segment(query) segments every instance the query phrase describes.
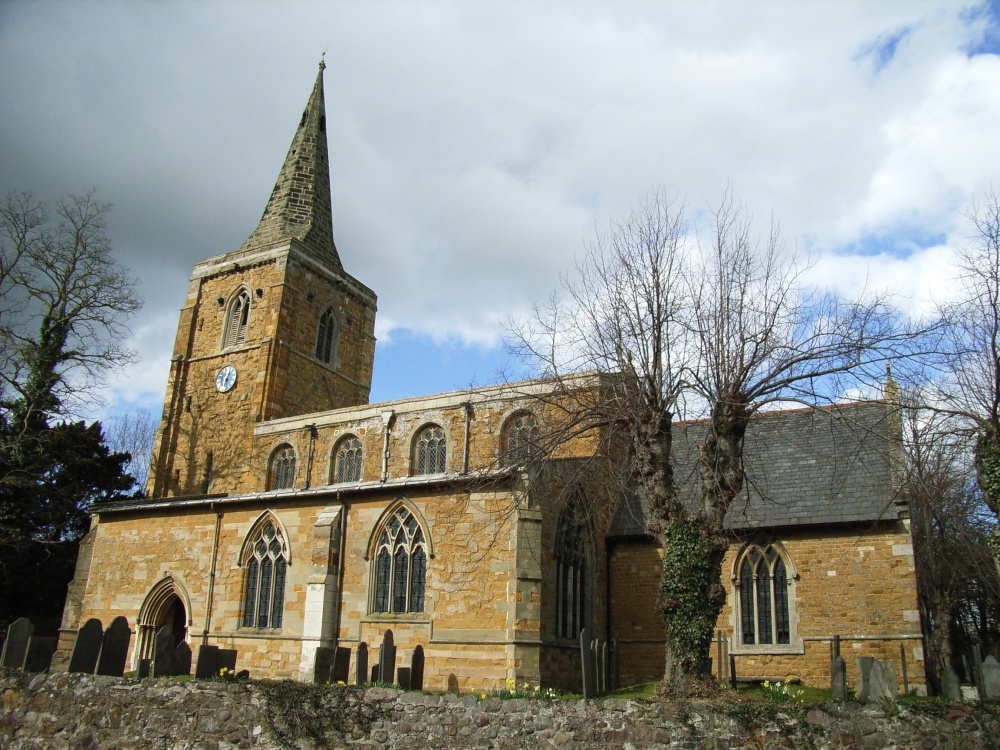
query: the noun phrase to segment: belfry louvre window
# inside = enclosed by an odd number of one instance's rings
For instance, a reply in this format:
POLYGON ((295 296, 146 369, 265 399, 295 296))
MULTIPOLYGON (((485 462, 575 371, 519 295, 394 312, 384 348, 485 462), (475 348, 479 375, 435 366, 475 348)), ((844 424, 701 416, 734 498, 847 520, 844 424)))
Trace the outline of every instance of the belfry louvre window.
POLYGON ((576 518, 571 508, 561 516, 557 534, 555 551, 556 565, 556 636, 564 638, 576 638, 587 623, 587 608, 590 595, 590 584, 588 572, 589 547, 586 521, 576 518))
POLYGON ((282 624, 287 563, 287 551, 284 539, 279 529, 270 521, 261 526, 247 546, 247 556, 245 561, 246 577, 244 593, 242 626, 249 628, 280 628, 282 624))
POLYGON ((296 461, 294 450, 291 446, 285 445, 276 449, 272 455, 269 473, 270 478, 269 489, 273 490, 294 488, 296 461))
POLYGON ((334 483, 357 482, 361 481, 362 455, 363 457, 361 441, 356 436, 348 436, 340 441, 335 451, 334 466, 334 483))
POLYGON ((429 425, 421 430, 416 441, 416 461, 415 474, 422 475, 445 473, 446 468, 446 441, 443 429, 436 425, 429 425))
POLYGON ((246 340, 250 306, 250 295, 244 288, 231 300, 228 308, 225 326, 223 346, 225 348, 244 344, 246 340))
POLYGON ((785 562, 772 544, 762 549, 754 544, 744 552, 738 565, 738 597, 740 632, 740 643, 746 645, 789 644, 791 635, 788 577, 785 562))
POLYGON ((332 307, 326 309, 320 317, 318 327, 315 353, 318 360, 326 364, 330 364, 335 354, 337 346, 339 329, 338 322, 332 307))
POLYGON ((414 515, 406 507, 399 507, 378 532, 378 539, 374 559, 374 587, 372 608, 374 612, 389 613, 423 612, 425 599, 425 582, 428 556, 424 532, 414 515))
POLYGON ((525 463, 537 453, 540 433, 536 417, 531 412, 522 412, 514 415, 509 419, 502 438, 503 462, 510 467, 525 463))

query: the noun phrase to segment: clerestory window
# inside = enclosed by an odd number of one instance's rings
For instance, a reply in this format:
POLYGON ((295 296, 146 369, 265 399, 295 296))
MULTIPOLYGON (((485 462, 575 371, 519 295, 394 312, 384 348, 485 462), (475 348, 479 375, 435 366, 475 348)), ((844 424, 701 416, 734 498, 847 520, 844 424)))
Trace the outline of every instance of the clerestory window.
POLYGON ((423 612, 425 603, 425 584, 428 555, 424 531, 413 513, 404 506, 400 506, 376 532, 376 543, 373 560, 373 574, 372 611, 380 613, 406 613, 423 612))
POLYGON ((361 481, 362 461, 362 446, 360 440, 352 435, 344 438, 338 443, 334 453, 334 475, 333 479, 334 483, 357 482, 361 481))
POLYGON ((270 463, 268 488, 272 490, 285 489, 294 488, 296 464, 295 450, 289 445, 281 445, 273 453, 270 463))
POLYGON ((428 425, 420 431, 417 437, 415 448, 415 474, 424 475, 445 473, 446 468, 446 443, 445 434, 442 428, 436 425, 428 425))
POLYGON ((502 434, 501 445, 504 464, 508 466, 517 466, 525 463, 534 457, 538 450, 540 431, 536 417, 531 412, 520 412, 513 415, 508 421, 502 434))
POLYGON ((244 591, 242 626, 249 628, 278 628, 282 626, 288 556, 284 537, 275 523, 269 520, 259 525, 247 540, 243 562, 246 572, 244 591))

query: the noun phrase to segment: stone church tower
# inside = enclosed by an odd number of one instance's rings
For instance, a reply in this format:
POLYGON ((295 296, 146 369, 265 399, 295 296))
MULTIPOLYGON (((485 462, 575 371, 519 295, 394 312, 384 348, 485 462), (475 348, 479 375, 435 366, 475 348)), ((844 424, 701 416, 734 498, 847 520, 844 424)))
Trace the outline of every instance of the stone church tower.
POLYGON ((258 225, 240 249, 196 264, 179 321, 161 423, 158 430, 147 492, 151 498, 261 490, 260 468, 250 464, 254 423, 368 403, 375 344, 376 294, 345 272, 334 243, 323 78, 323 62, 275 185, 258 225))

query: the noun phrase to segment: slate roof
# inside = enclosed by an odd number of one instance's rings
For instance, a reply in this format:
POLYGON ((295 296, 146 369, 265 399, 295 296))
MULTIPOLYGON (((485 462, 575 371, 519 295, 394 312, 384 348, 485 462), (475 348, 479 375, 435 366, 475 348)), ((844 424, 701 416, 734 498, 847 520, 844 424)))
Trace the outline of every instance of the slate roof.
MULTIPOLYGON (((744 446, 746 477, 744 491, 727 513, 726 526, 732 530, 895 520, 897 516, 892 470, 893 450, 900 438, 889 440, 890 408, 883 400, 819 409, 770 412, 756 416, 747 431, 744 446)), ((697 449, 709 425, 705 420, 674 424, 673 453, 676 477, 684 503, 693 509, 697 506, 700 492, 696 467, 697 449)), ((645 536, 646 511, 638 498, 633 497, 619 508, 609 528, 608 537, 645 536)))

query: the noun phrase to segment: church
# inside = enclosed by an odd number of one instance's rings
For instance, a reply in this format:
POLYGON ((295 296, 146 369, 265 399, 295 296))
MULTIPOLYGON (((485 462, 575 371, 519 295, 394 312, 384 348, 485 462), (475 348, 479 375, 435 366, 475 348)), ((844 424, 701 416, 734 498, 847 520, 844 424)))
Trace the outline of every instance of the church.
MULTIPOLYGON (((322 64, 260 222, 241 247, 195 265, 180 316, 146 498, 95 506, 65 605, 57 657, 66 657, 83 622, 126 617, 132 630, 129 670, 152 655, 154 634, 165 625, 196 652, 201 644, 234 650, 253 677, 318 679, 317 655, 334 648, 376 647, 391 629, 401 664, 422 648, 425 689, 483 690, 515 682, 577 691, 580 686, 580 631, 619 644, 614 666, 621 685, 659 678, 663 669, 663 632, 655 606, 662 552, 645 527, 642 505, 626 502, 608 519, 580 519, 566 500, 555 501, 517 467, 548 421, 545 380, 369 404, 375 349, 376 293, 347 272, 334 242, 322 64)), ((924 678, 909 511, 900 490, 898 413, 890 387, 885 399, 831 409, 777 412, 758 416, 747 434, 748 491, 726 520, 733 540, 723 568, 729 597, 718 623, 741 677, 800 677, 806 684, 828 685, 831 641, 838 635, 853 680, 854 655, 907 663, 912 685, 924 678)), ((703 423, 676 425, 675 459, 685 492, 695 492, 692 458, 703 423)), ((562 463, 587 456, 594 445, 583 438, 563 447, 562 463)), ((548 481, 565 476, 553 468, 548 481)))

